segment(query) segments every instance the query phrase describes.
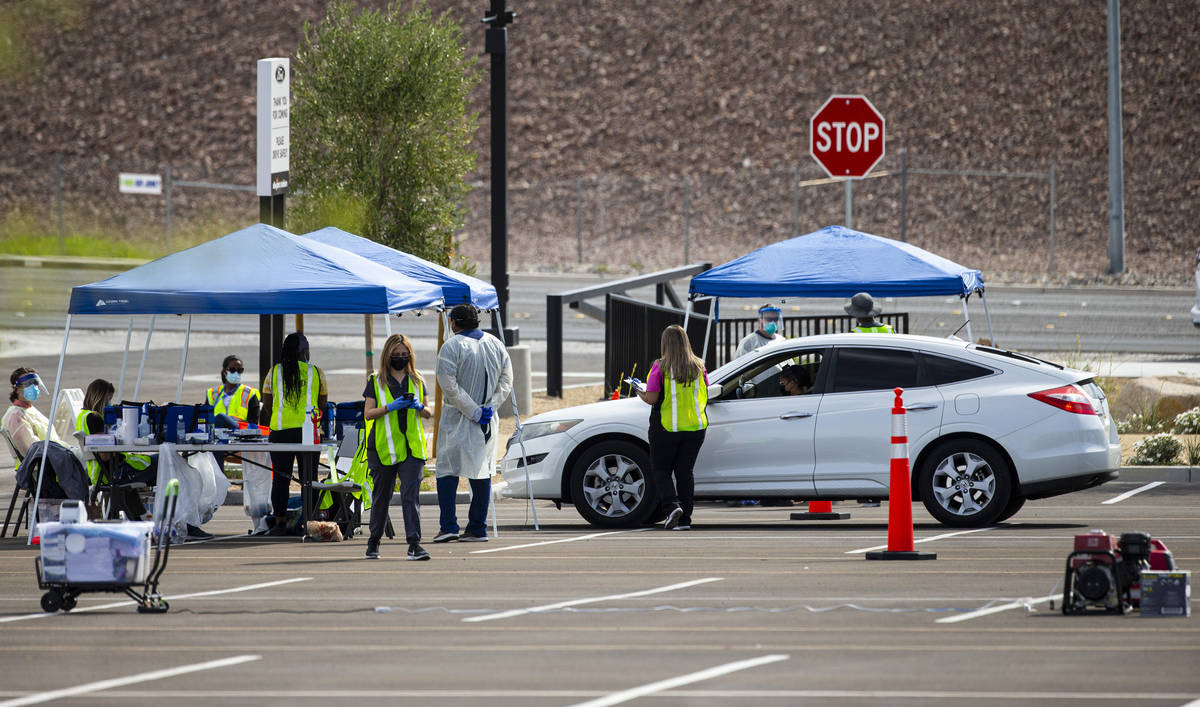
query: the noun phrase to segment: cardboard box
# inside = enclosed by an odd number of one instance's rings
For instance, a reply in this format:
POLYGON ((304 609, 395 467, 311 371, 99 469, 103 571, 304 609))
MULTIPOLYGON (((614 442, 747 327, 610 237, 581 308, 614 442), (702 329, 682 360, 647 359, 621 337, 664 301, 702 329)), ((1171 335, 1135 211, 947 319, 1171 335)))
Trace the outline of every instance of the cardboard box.
POLYGON ((1190 570, 1144 570, 1141 575, 1141 588, 1140 611, 1142 616, 1175 617, 1191 615, 1191 604, 1190 570))

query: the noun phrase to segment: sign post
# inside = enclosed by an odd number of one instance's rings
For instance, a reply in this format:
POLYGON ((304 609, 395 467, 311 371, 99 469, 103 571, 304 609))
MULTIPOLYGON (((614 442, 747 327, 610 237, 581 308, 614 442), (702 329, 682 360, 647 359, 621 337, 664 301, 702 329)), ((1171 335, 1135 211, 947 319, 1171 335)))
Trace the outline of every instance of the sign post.
MULTIPOLYGON (((257 131, 256 136, 257 154, 256 191, 260 199, 260 222, 284 229, 285 200, 289 182, 290 126, 290 60, 286 58, 268 58, 257 61, 257 131)), ((260 340, 259 375, 264 377, 278 360, 282 346, 284 323, 282 314, 260 315, 260 340)))
POLYGON ((866 97, 861 95, 833 95, 813 115, 810 121, 810 154, 831 178, 846 180, 846 227, 852 228, 852 180, 864 178, 885 155, 885 120, 866 97))

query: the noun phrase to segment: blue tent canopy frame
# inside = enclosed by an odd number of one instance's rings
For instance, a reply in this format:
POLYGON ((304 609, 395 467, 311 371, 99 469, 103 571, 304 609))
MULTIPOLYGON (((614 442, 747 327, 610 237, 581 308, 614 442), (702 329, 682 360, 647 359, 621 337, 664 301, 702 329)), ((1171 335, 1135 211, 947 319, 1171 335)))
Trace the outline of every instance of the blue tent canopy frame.
POLYGON ((963 312, 969 339, 971 331, 966 302, 972 294, 979 293, 983 300, 990 337, 993 333, 984 293, 984 278, 979 270, 967 268, 910 244, 835 225, 766 246, 693 277, 689 287, 689 313, 691 300, 701 296, 777 299, 801 297, 851 297, 858 292, 867 292, 876 297, 906 297, 956 295, 963 298, 963 312))

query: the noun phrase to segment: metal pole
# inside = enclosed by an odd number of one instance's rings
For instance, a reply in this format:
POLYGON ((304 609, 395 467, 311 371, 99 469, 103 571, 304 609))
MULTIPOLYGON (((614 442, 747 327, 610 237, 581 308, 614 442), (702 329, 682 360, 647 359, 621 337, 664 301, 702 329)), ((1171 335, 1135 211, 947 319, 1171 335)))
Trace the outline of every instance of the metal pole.
MULTIPOLYGON (((523 438, 523 429, 517 403, 517 397, 514 390, 510 397, 512 404, 515 426, 514 436, 520 446, 521 454, 520 464, 525 470, 526 489, 534 524, 535 530, 540 530, 535 503, 529 476, 529 468, 527 462, 527 455, 523 438)), ((494 313, 497 331, 503 331, 503 322, 500 311, 496 309, 494 313)), ((494 499, 489 499, 489 503, 492 507, 494 530, 498 536, 498 526, 496 522, 494 503, 490 502, 494 499)))
POLYGON ((1116 274, 1124 273, 1124 243, 1125 229, 1124 225, 1122 95, 1120 61, 1120 0, 1107 0, 1108 85, 1109 190, 1109 240, 1108 253, 1110 262, 1109 273, 1116 274))
POLYGON ((964 320, 966 325, 967 341, 970 342, 974 341, 970 323, 970 320, 968 310, 968 301, 969 295, 962 298, 964 320))
MULTIPOLYGON (((506 64, 507 26, 515 20, 516 14, 507 10, 505 0, 491 0, 489 13, 482 20, 489 26, 485 31, 485 52, 491 55, 490 113, 491 136, 491 279, 497 293, 499 311, 506 315, 509 296, 507 261, 508 212, 507 205, 507 85, 506 64)), ((502 339, 508 339, 503 332, 499 332, 502 339)))
POLYGON ((583 258, 582 252, 583 250, 582 227, 583 211, 582 184, 582 178, 576 178, 576 196, 577 200, 576 209, 577 251, 577 263, 583 263, 583 258))
POLYGON ((121 372, 115 398, 118 402, 123 399, 123 385, 125 377, 132 331, 134 321, 134 317, 130 316, 122 363, 121 372))
POLYGON ((690 177, 685 175, 684 208, 684 255, 683 264, 690 262, 690 204, 691 198, 690 177))
POLYGON ((793 165, 792 170, 793 223, 794 227, 793 231, 793 235, 799 235, 800 225, 800 200, 799 169, 798 165, 793 165))
POLYGON ((166 192, 165 196, 166 216, 166 252, 172 253, 171 241, 172 225, 172 182, 171 167, 169 163, 166 165, 165 186, 166 192))
POLYGON ((177 392, 175 400, 182 403, 182 388, 190 339, 190 335, 192 320, 192 316, 188 315, 185 334, 185 339, 181 361, 180 373, 177 386, 177 392))
POLYGON ((852 205, 853 199, 852 179, 844 179, 845 189, 845 224, 846 228, 853 228, 853 219, 852 217, 853 209, 852 205))
POLYGON ((907 148, 901 150, 901 168, 900 173, 901 185, 900 208, 900 224, 899 233, 901 242, 907 242, 906 232, 907 228, 907 178, 908 174, 907 165, 907 148))
POLYGON ((56 201, 57 221, 59 240, 59 248, 60 254, 65 254, 65 238, 63 224, 63 193, 62 183, 63 179, 62 170, 62 158, 61 154, 56 154, 56 201))
POLYGON ((366 371, 368 378, 373 370, 373 315, 369 314, 364 314, 364 321, 365 359, 366 365, 366 371))
POLYGON ((43 447, 33 505, 29 512, 27 545, 31 545, 37 526, 37 511, 46 463, 47 449, 54 426, 62 382, 62 372, 68 340, 72 315, 67 315, 62 346, 56 375, 55 388, 43 447))
POLYGON ((383 316, 385 327, 385 341, 386 343, 386 338, 390 338, 392 335, 392 328, 390 318, 390 313, 385 312, 383 316))
POLYGON ((716 300, 714 297, 714 311, 710 311, 709 315, 707 318, 705 329, 705 334, 703 346, 700 356, 701 359, 707 360, 707 354, 709 341, 714 319, 716 300))
POLYGON ((1055 268, 1055 219, 1056 197, 1055 191, 1056 185, 1056 163, 1052 160, 1049 173, 1049 243, 1050 247, 1049 260, 1049 274, 1053 275, 1055 268))
POLYGON ((989 335, 989 339, 993 346, 997 344, 994 334, 985 292, 980 291, 981 300, 983 304, 989 335))
POLYGON ((561 295, 547 295, 546 302, 546 311, 547 323, 546 336, 547 396, 563 398, 562 370, 563 342, 563 307, 561 295))
POLYGON ((140 385, 142 378, 146 361, 149 346, 154 329, 156 315, 152 314, 149 323, 141 361, 135 385, 135 389, 132 398, 136 403, 140 390, 140 385))

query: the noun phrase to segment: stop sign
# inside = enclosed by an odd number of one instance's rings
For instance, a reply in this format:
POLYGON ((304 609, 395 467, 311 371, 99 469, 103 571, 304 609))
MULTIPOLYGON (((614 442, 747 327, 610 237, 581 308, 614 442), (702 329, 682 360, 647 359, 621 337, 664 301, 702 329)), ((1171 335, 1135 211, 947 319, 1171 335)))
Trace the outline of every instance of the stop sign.
POLYGON ((860 178, 866 175, 885 155, 885 120, 865 96, 858 95, 832 95, 810 119, 810 154, 832 178, 860 178))

